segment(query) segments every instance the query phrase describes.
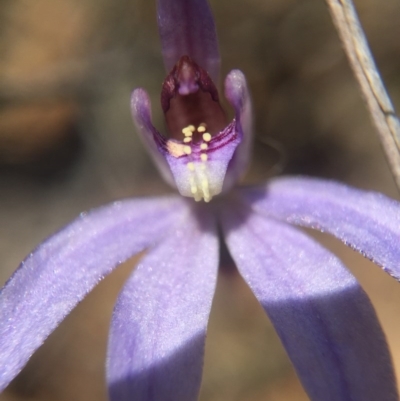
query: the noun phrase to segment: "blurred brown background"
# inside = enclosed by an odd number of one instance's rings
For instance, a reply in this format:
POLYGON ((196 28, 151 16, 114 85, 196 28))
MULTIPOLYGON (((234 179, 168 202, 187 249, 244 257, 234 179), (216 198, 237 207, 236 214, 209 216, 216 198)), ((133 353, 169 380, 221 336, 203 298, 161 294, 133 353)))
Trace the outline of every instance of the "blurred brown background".
MULTIPOLYGON (((171 191, 160 179, 135 134, 129 111, 129 98, 132 88, 143 86, 153 98, 153 114, 157 127, 164 127, 158 97, 164 75, 156 24, 154 3, 143 0, 0 0, 0 280, 2 284, 20 262, 40 241, 81 212, 121 197, 159 194, 171 191)), ((254 182, 265 180, 283 165, 283 173, 312 175, 337 179, 364 188, 378 190, 394 197, 398 196, 365 107, 340 45, 323 0, 216 0, 212 2, 220 41, 223 75, 233 68, 244 70, 251 88, 255 107, 257 145, 254 161, 248 180, 254 182), (284 152, 274 150, 276 140, 284 152)), ((273 329, 247 288, 236 274, 221 274, 209 331, 201 401, 307 400, 273 329)), ((115 271, 63 323, 35 355, 21 374, 0 397, 1 401, 21 400, 76 401, 106 400, 104 363, 108 324, 118 290, 136 262, 130 261, 115 271)), ((357 0, 356 5, 378 65, 397 109, 400 109, 400 2, 396 0, 357 0)), ((400 286, 380 272, 378 268, 327 236, 320 236, 322 242, 338 254, 358 277, 373 300, 387 335, 400 380, 400 286)))

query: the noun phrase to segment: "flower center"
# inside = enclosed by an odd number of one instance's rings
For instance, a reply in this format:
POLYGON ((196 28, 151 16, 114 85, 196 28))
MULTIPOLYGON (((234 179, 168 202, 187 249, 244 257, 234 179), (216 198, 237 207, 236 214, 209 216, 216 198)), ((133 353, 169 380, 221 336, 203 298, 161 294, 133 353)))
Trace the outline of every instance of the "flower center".
POLYGON ((187 161, 186 166, 189 172, 189 176, 190 190, 192 195, 196 201, 204 200, 205 202, 209 202, 212 197, 210 194, 209 181, 207 172, 207 168, 208 154, 207 156, 208 144, 212 138, 211 134, 207 130, 207 126, 205 123, 201 123, 196 127, 192 124, 182 129, 183 139, 183 144, 172 140, 167 142, 167 147, 170 154, 175 157, 179 157, 185 155, 187 156, 187 161), (192 152, 193 148, 192 142, 194 137, 196 135, 201 137, 201 141, 198 140, 195 146, 195 152, 192 152))
MULTIPOLYGON (((182 136, 183 130, 191 126, 198 127, 203 123, 207 124, 208 131, 212 136, 219 132, 226 126, 227 122, 225 114, 219 103, 219 99, 218 92, 213 82, 206 71, 199 66, 189 56, 182 56, 168 75, 164 81, 161 93, 161 103, 165 116, 166 121, 171 138, 178 140, 184 139, 182 136)), ((194 129, 192 139, 194 143, 202 141, 201 131, 194 129)))
POLYGON ((187 56, 183 56, 176 64, 164 81, 161 93, 161 102, 169 132, 169 137, 163 142, 167 152, 167 158, 177 186, 182 195, 192 197, 197 201, 203 200, 208 202, 222 191, 226 172, 229 161, 239 142, 235 129, 235 122, 228 124, 225 114, 219 102, 218 92, 208 73, 187 56))

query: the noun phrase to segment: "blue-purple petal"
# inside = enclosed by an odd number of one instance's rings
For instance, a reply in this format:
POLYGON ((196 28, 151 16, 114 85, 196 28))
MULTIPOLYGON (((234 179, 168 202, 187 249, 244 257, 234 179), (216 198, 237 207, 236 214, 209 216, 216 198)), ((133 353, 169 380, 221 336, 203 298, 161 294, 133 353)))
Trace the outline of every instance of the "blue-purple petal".
POLYGON ((371 303, 352 275, 345 269, 337 258, 304 234, 286 224, 252 213, 243 214, 243 210, 234 208, 224 210, 222 223, 227 244, 240 272, 270 317, 294 365, 300 379, 311 400, 316 401, 398 401, 398 396, 390 356, 384 336, 371 303))
POLYGON ((215 222, 211 215, 200 213, 198 220, 191 214, 181 215, 180 222, 170 233, 167 239, 151 250, 141 262, 121 292, 113 314, 108 351, 108 381, 111 401, 129 401, 133 399, 137 401, 196 401, 201 380, 206 329, 216 282, 218 262, 218 241, 215 222))
POLYGON ((8 281, 0 293, 0 391, 4 388, 19 372, 34 352, 72 309, 97 283, 117 265, 147 247, 151 246, 163 237, 185 207, 185 203, 179 198, 154 198, 120 201, 87 213, 82 213, 78 219, 40 245, 22 264, 8 281))
POLYGON ((298 225, 313 228, 333 235, 377 264, 397 280, 400 281, 400 204, 393 200, 379 193, 363 191, 338 183, 330 181, 298 177, 300 178, 284 178, 273 180, 263 188, 246 189, 241 194, 256 212, 298 225))
POLYGON ((162 45, 162 50, 165 66, 168 73, 183 55, 187 55, 208 72, 214 82, 218 81, 220 59, 215 25, 213 17, 209 6, 207 0, 157 0, 157 10, 159 31, 162 45))

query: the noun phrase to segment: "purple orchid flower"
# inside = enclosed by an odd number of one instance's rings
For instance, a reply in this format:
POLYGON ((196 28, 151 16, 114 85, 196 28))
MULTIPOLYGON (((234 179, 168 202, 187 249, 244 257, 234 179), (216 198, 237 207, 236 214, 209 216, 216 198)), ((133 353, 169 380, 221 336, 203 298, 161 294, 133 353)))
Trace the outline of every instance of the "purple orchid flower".
POLYGON ((169 132, 169 137, 160 135, 152 124, 149 98, 143 89, 134 90, 132 97, 132 111, 136 126, 163 176, 182 196, 123 200, 85 214, 46 241, 30 254, 6 284, 0 295, 0 391, 14 378, 45 339, 98 282, 119 264, 142 250, 149 250, 120 293, 113 315, 108 347, 107 376, 110 400, 162 400, 189 401, 197 398, 200 385, 206 329, 218 272, 219 236, 221 232, 239 271, 271 319, 312 401, 396 401, 398 397, 391 360, 385 339, 370 301, 355 279, 335 256, 292 225, 308 227, 332 234, 380 266, 396 279, 400 279, 400 205, 380 194, 361 191, 337 183, 306 178, 278 178, 259 188, 233 188, 248 162, 251 139, 251 105, 244 74, 233 70, 225 79, 225 95, 236 113, 233 121, 227 123, 214 82, 218 79, 219 57, 214 22, 206 0, 158 0, 158 20, 166 68, 169 72, 162 89, 161 100, 169 132))

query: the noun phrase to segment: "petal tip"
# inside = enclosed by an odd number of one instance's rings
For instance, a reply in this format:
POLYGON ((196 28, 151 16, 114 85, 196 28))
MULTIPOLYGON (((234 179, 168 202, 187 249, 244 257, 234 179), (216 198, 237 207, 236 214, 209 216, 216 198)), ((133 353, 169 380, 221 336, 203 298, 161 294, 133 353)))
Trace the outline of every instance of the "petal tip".
POLYGON ((241 70, 235 69, 230 72, 227 76, 225 80, 225 96, 234 107, 237 108, 243 107, 246 97, 248 97, 248 93, 247 82, 245 76, 241 70))

